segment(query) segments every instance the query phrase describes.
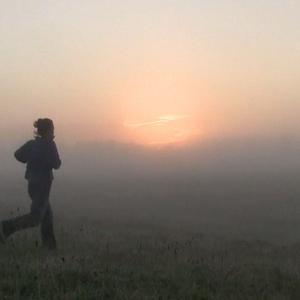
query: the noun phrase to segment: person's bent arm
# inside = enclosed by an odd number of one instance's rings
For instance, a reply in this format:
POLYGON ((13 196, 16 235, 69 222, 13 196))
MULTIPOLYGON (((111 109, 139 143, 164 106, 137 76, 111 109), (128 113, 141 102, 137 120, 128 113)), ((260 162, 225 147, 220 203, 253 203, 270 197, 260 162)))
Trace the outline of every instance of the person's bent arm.
POLYGON ((27 162, 29 158, 30 146, 31 142, 27 142, 21 147, 19 149, 15 151, 14 155, 15 157, 18 161, 23 163, 27 163, 27 162))
POLYGON ((61 165, 61 163, 62 163, 60 158, 59 155, 55 142, 53 140, 51 155, 51 160, 50 158, 51 163, 51 167, 54 169, 59 169, 61 165))

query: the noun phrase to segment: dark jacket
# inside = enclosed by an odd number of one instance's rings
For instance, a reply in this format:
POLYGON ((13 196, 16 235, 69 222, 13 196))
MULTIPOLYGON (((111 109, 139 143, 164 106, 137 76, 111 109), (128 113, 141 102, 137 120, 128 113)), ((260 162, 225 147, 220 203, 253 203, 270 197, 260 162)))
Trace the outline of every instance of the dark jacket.
POLYGON ((26 180, 53 180, 53 174, 52 169, 58 169, 61 165, 61 161, 57 149, 56 145, 54 141, 38 137, 37 136, 34 140, 30 140, 15 152, 15 158, 19 161, 27 164, 25 176, 26 180))

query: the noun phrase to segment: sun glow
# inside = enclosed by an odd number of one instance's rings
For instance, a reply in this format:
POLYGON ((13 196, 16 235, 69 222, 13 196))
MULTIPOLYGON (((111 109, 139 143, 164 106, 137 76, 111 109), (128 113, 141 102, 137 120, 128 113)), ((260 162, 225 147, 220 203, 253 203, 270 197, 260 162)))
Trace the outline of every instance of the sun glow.
POLYGON ((160 116, 151 120, 133 121, 128 121, 124 122, 124 126, 132 137, 135 142, 150 146, 160 146, 172 144, 184 144, 199 135, 199 131, 192 127, 190 123, 191 116, 183 114, 169 114, 160 116))
POLYGON ((115 88, 115 97, 117 105, 113 110, 118 113, 118 121, 120 120, 122 138, 126 141, 152 146, 159 145, 179 144, 184 145, 198 138, 203 135, 203 131, 207 132, 206 118, 210 114, 205 103, 209 103, 212 97, 209 86, 207 88, 205 79, 200 76, 196 76, 186 54, 182 56, 186 59, 177 60, 180 55, 180 51, 170 51, 173 49, 178 49, 175 44, 174 47, 152 47, 156 44, 149 44, 143 52, 143 55, 137 60, 135 68, 125 73, 115 88))

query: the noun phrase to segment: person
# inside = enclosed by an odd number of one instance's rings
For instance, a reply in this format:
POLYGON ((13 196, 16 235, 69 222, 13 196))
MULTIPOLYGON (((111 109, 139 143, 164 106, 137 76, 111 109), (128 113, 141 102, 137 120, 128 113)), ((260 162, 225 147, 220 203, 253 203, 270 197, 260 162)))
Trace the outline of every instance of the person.
POLYGON ((50 118, 38 119, 34 124, 35 130, 35 138, 26 143, 15 152, 15 158, 20 162, 27 164, 26 169, 25 178, 28 182, 28 193, 32 201, 30 213, 0 222, 0 240, 3 242, 11 235, 17 231, 41 225, 41 233, 42 245, 49 249, 56 249, 56 241, 53 226, 53 214, 49 200, 49 196, 53 178, 53 169, 59 169, 61 165, 61 161, 54 139, 54 125, 50 118))

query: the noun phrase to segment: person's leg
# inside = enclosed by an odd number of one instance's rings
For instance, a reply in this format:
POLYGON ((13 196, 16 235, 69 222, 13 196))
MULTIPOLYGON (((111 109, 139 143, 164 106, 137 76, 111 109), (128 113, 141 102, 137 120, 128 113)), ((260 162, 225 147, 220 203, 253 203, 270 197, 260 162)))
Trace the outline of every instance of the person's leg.
POLYGON ((3 225, 1 221, 0 224, 0 243, 4 243, 6 238, 3 230, 3 225))
POLYGON ((3 231, 3 233, 6 239, 8 237, 17 231, 33 227, 37 226, 39 223, 40 222, 36 219, 35 219, 30 213, 25 215, 7 220, 2 221, 3 231))
POLYGON ((39 225, 43 217, 43 211, 45 211, 45 197, 43 197, 43 186, 38 182, 30 182, 29 180, 28 187, 28 192, 32 200, 31 208, 31 212, 22 216, 3 221, 2 223, 3 233, 6 238, 17 231, 37 226, 39 225))
POLYGON ((52 210, 50 204, 49 205, 41 224, 41 233, 43 246, 48 248, 51 249, 56 249, 56 241, 53 226, 53 215, 52 210))

